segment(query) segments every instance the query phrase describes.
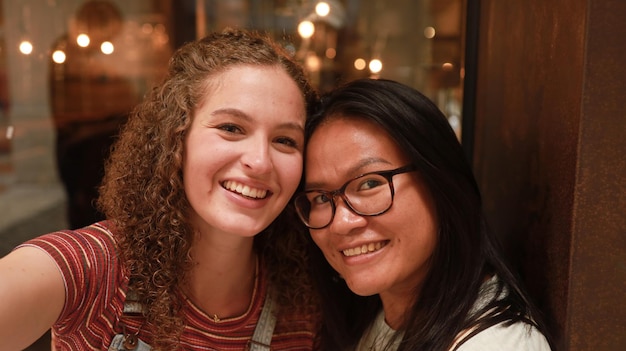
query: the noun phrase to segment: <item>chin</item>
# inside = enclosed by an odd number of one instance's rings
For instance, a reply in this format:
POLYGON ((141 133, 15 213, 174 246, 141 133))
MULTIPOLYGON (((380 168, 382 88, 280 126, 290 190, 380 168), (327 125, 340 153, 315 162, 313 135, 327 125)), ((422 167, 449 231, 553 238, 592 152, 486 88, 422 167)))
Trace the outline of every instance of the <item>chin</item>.
POLYGON ((253 237, 257 235, 262 232, 265 227, 264 227, 257 229, 252 229, 249 227, 245 228, 234 228, 231 232, 236 235, 243 237, 253 237))
POLYGON ((379 291, 376 289, 370 286, 364 286, 361 284, 350 283, 346 282, 350 290, 354 293, 360 296, 369 296, 377 294, 379 291))
POLYGON ((223 231, 231 233, 238 236, 245 237, 252 237, 258 234, 270 225, 271 222, 269 221, 258 218, 253 218, 246 216, 232 216, 227 219, 225 215, 220 221, 221 223, 217 224, 216 227, 223 231))
POLYGON ((263 229, 258 229, 261 227, 252 224, 246 225, 243 221, 233 223, 224 223, 216 224, 212 226, 213 230, 233 236, 243 237, 244 238, 249 237, 253 237, 259 233, 263 229))

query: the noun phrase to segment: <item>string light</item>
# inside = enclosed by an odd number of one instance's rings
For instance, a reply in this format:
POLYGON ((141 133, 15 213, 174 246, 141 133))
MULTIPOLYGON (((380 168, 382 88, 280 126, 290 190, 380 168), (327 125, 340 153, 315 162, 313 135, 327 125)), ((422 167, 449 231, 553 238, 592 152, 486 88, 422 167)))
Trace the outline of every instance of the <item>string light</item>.
POLYGON ((372 73, 378 73, 381 71, 383 66, 381 61, 378 59, 372 59, 369 64, 369 68, 372 73))
POLYGON ((328 3, 324 2, 319 2, 316 6, 315 8, 316 14, 320 16, 320 17, 324 17, 328 15, 330 11, 330 7, 328 3))
POLYGON ((442 69, 445 71, 451 71, 454 67, 454 65, 452 63, 446 62, 442 64, 442 69))
POLYGON ((357 58, 354 62, 354 65, 355 69, 360 70, 364 70, 366 67, 366 62, 365 60, 361 58, 357 58))
POLYGON ((83 47, 87 47, 90 43, 90 39, 88 35, 86 34, 79 34, 77 37, 76 41, 79 46, 83 47))
POLYGON ((101 52, 107 55, 109 55, 113 53, 114 51, 114 46, 111 42, 107 41, 105 41, 100 45, 101 52))
POLYGON ((10 125, 8 127, 7 125, 6 133, 5 135, 8 140, 11 140, 13 138, 14 132, 14 126, 10 125))
POLYGON ((330 59, 334 59, 336 56, 336 50, 333 48, 327 48, 325 52, 325 56, 330 59))
POLYGON ((19 49, 21 53, 25 55, 29 55, 32 53, 33 49, 33 45, 27 40, 23 40, 19 45, 19 49))
POLYGON ((298 32, 302 38, 308 38, 312 37, 315 31, 315 27, 313 23, 310 21, 306 20, 299 23, 298 28, 298 32))
POLYGON ((427 39, 431 39, 435 37, 436 33, 435 28, 430 26, 424 29, 424 35, 427 39))
POLYGON ((53 52, 52 57, 52 58, 55 63, 60 64, 64 63, 66 59, 66 53, 61 50, 57 50, 53 52))

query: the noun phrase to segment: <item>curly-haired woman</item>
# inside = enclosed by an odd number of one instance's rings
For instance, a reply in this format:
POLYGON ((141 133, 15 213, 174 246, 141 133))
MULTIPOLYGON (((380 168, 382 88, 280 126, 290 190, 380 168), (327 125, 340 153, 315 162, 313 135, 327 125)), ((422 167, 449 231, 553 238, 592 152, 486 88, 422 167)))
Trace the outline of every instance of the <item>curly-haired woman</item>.
POLYGON ((122 131, 108 161, 98 204, 109 219, 78 230, 50 233, 23 244, 0 261, 0 338, 3 350, 22 350, 52 327, 53 350, 208 350, 235 349, 272 350, 313 349, 319 320, 306 269, 304 239, 289 203, 301 179, 305 118, 316 96, 300 66, 282 48, 264 35, 238 30, 228 30, 182 46, 173 56, 165 82, 154 89, 135 110, 122 131))

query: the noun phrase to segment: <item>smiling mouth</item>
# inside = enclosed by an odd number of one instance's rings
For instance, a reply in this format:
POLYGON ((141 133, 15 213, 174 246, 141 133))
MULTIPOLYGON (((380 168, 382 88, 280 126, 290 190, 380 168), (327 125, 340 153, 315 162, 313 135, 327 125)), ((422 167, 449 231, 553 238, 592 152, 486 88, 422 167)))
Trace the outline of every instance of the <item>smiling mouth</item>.
POLYGON ((347 257, 351 257, 360 255, 364 254, 368 254, 379 250, 388 244, 388 240, 383 242, 371 243, 362 245, 358 247, 342 250, 343 255, 347 257))
POLYGON ((221 185, 228 190, 249 198, 256 199, 262 199, 266 198, 268 194, 268 190, 253 188, 247 185, 242 184, 235 181, 230 180, 225 182, 221 185))

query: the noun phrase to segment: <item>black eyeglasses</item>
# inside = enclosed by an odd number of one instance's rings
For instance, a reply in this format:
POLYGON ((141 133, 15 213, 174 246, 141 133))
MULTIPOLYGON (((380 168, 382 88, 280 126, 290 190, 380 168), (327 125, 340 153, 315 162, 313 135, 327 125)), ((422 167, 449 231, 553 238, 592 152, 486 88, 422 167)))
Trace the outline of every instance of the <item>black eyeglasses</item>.
POLYGON ((297 195, 294 200, 296 210, 300 218, 307 227, 313 229, 321 229, 329 225, 333 220, 336 209, 335 197, 340 196, 351 211, 362 216, 376 216, 387 212, 392 206, 395 192, 392 180, 392 176, 416 170, 412 164, 392 170, 371 172, 360 175, 346 182, 341 188, 332 191, 318 190, 309 190, 297 195))

